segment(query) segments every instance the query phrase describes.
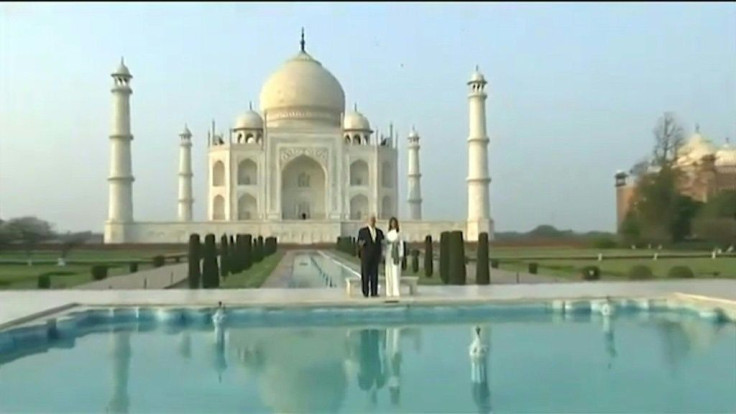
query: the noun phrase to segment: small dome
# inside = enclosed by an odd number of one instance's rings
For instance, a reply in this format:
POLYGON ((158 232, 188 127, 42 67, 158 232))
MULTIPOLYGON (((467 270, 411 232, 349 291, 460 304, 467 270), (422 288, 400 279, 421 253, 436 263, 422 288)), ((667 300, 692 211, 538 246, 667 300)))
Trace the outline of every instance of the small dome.
POLYGON ((340 115, 345 111, 345 95, 342 87, 336 78, 316 60, 303 50, 293 58, 284 63, 277 71, 273 73, 263 85, 260 95, 260 102, 261 112, 267 115, 268 121, 296 120, 339 125, 340 115))
POLYGON ((472 74, 469 82, 485 82, 485 79, 483 75, 479 70, 478 66, 477 66, 472 74))
POLYGON ((125 59, 121 58, 120 63, 112 75, 117 76, 119 76, 132 77, 130 72, 126 65, 124 64, 124 60, 125 59))
POLYGON ((415 129, 413 125, 409 134, 408 138, 412 139, 413 138, 419 138, 419 135, 415 129))
POLYGON ((715 165, 718 167, 736 167, 736 147, 731 146, 730 143, 727 142, 723 147, 716 152, 716 158, 715 165))
POLYGON ((691 165, 700 162, 704 157, 715 154, 715 149, 711 142, 698 131, 696 131, 690 138, 678 151, 678 157, 677 164, 681 166, 691 165))
POLYGON ((263 119, 256 111, 250 110, 239 116, 236 120, 234 129, 263 129, 263 119))
POLYGON ((343 130, 351 130, 370 131, 370 126, 369 122, 365 116, 358 112, 356 107, 356 110, 346 113, 343 120, 343 130))

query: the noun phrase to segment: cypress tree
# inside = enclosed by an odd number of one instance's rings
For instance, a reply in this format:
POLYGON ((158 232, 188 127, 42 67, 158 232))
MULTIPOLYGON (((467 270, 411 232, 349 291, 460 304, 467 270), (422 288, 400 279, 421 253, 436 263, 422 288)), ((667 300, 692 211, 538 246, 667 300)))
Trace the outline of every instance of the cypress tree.
POLYGON ((256 241, 258 252, 257 254, 259 258, 259 262, 263 260, 264 259, 266 255, 264 245, 264 238, 260 235, 259 235, 256 240, 256 241))
POLYGON ((476 278, 476 284, 482 285, 486 285, 490 284, 489 254, 489 238, 488 233, 484 232, 479 234, 477 246, 476 278))
POLYGON ((202 287, 206 289, 216 288, 219 287, 219 272, 217 258, 217 249, 215 241, 215 234, 207 234, 205 238, 202 271, 202 287))
POLYGON ((427 235, 425 239, 425 246, 424 265, 425 277, 432 277, 433 273, 433 252, 432 239, 431 235, 427 235))
POLYGON ((247 270, 250 269, 254 262, 253 253, 253 237, 249 234, 245 234, 243 237, 243 252, 242 256, 243 260, 243 270, 247 270))
POLYGON ((440 247, 439 268, 440 278, 444 284, 449 284, 449 237, 450 233, 446 231, 440 233, 440 247))
POLYGON ((222 235, 220 243, 220 273, 221 277, 226 278, 229 274, 229 257, 230 259, 229 251, 230 247, 228 243, 228 239, 227 235, 222 235))
POLYGON ((449 236, 449 283, 455 285, 464 285, 466 282, 466 260, 464 252, 464 243, 462 231, 452 231, 449 236))
POLYGON ((418 273, 419 269, 419 253, 421 253, 417 250, 412 250, 411 252, 412 260, 411 267, 414 274, 418 273))
POLYGON ((407 267, 408 253, 407 243, 403 243, 403 254, 401 262, 401 269, 402 271, 406 271, 407 267))
POLYGON ((195 233, 190 235, 188 249, 188 285, 190 289, 198 289, 200 286, 201 271, 200 264, 200 236, 195 233))

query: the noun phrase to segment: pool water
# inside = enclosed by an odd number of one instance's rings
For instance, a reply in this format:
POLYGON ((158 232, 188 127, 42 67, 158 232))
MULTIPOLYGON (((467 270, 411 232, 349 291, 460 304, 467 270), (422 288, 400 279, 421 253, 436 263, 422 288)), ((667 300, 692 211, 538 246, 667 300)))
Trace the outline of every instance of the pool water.
POLYGON ((0 412, 131 413, 327 413, 394 412, 417 413, 583 413, 719 413, 736 411, 736 324, 707 321, 694 316, 669 313, 655 314, 579 315, 573 318, 531 313, 505 317, 479 317, 423 323, 353 326, 292 324, 282 327, 247 326, 228 316, 222 326, 149 322, 116 323, 69 341, 63 346, 0 363, 0 412))

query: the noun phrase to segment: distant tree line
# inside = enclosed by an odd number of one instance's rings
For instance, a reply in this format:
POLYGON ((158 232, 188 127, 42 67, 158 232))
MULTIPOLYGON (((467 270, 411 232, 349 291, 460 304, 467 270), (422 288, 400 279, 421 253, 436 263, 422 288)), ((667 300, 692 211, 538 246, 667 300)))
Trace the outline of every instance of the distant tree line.
POLYGON ((0 249, 4 249, 11 245, 22 245, 30 262, 32 253, 39 243, 54 241, 58 243, 59 247, 60 260, 63 261, 71 250, 87 242, 92 236, 92 232, 58 232, 54 230, 52 224, 44 220, 31 216, 15 218, 5 221, 0 218, 0 249))

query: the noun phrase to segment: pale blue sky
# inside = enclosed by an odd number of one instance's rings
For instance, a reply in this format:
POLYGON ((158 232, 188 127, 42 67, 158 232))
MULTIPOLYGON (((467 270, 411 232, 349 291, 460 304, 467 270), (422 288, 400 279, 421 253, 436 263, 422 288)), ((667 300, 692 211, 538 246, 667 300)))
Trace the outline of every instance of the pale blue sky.
MULTIPOLYGON (((628 167, 651 150, 653 125, 664 110, 676 111, 688 133, 698 121, 702 132, 718 143, 736 135, 736 5, 725 3, 634 3, 556 4, 542 3, 431 3, 279 4, 197 3, 1 4, 0 9, 0 218, 34 214, 56 222, 59 229, 101 229, 107 213, 108 129, 110 114, 110 74, 123 54, 134 77, 132 105, 135 218, 141 220, 172 220, 176 217, 178 135, 186 121, 195 136, 195 218, 205 219, 205 139, 211 119, 228 126, 257 96, 267 76, 298 51, 299 29, 306 27, 307 50, 341 81, 350 107, 354 101, 375 126, 386 131, 391 120, 401 134, 401 173, 406 173, 406 134, 413 123, 422 137, 424 213, 426 219, 463 219, 466 214, 467 103, 465 83, 477 63, 489 81, 488 120, 490 143, 491 207, 498 230, 526 230, 543 223, 579 230, 613 230, 615 221, 613 173, 628 167)), ((406 213, 405 177, 400 178, 401 213, 406 213)))

